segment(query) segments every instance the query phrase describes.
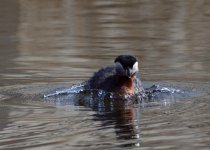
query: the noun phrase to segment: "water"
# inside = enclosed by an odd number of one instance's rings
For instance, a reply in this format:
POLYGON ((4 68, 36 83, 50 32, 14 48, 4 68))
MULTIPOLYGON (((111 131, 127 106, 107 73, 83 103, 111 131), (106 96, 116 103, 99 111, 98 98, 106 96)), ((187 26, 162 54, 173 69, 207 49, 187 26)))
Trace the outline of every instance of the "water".
POLYGON ((205 0, 193 1, 179 1, 127 0, 118 1, 104 0, 99 1, 95 0, 86 1, 76 0, 69 1, 65 0, 60 1, 54 0, 38 0, 34 1, 20 0, 15 1, 1 0, 0 7, 0 149, 60 149, 142 149, 209 149, 210 114, 209 109, 210 58, 209 45, 210 33, 209 29, 210 19, 209 2, 205 0), (86 93, 80 97, 76 93, 45 100, 42 95, 70 88, 73 83, 77 85, 89 79, 92 73, 103 66, 112 65, 114 58, 121 54, 132 54, 139 58, 140 74, 145 88, 151 87, 153 84, 182 91, 177 93, 165 93, 161 95, 155 93, 150 100, 137 103, 119 99, 108 101, 104 98, 96 98, 86 93))

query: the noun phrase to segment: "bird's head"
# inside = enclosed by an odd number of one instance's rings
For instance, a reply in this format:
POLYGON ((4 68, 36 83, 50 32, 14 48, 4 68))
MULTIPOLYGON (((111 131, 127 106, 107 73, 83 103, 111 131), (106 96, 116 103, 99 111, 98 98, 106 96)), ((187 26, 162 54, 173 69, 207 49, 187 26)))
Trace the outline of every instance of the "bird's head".
POLYGON ((130 55, 121 55, 119 56, 115 59, 116 69, 117 74, 123 76, 127 76, 129 78, 133 77, 139 70, 138 69, 138 62, 136 58, 130 55))

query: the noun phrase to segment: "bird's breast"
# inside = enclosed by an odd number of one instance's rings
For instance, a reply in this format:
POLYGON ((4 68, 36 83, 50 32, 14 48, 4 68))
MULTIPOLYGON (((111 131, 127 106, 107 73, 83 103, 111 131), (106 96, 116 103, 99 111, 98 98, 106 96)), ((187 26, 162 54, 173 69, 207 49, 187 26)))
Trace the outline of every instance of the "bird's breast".
POLYGON ((134 82, 134 77, 128 78, 126 78, 122 77, 124 78, 119 78, 118 82, 119 80, 119 93, 122 94, 128 94, 133 95, 134 93, 134 84, 133 80, 134 82))

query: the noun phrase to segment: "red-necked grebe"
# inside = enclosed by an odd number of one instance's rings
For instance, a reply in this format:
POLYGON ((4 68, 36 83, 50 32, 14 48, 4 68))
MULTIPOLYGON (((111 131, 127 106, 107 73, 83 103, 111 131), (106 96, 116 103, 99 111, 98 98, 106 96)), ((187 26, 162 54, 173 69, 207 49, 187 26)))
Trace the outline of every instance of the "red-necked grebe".
POLYGON ((115 59, 115 63, 113 66, 102 68, 91 77, 87 84, 89 89, 92 89, 103 90, 107 92, 112 92, 117 93, 121 95, 127 94, 131 95, 136 94, 142 94, 143 90, 140 79, 139 78, 138 72, 139 72, 138 66, 138 62, 136 58, 130 55, 120 55, 115 59))

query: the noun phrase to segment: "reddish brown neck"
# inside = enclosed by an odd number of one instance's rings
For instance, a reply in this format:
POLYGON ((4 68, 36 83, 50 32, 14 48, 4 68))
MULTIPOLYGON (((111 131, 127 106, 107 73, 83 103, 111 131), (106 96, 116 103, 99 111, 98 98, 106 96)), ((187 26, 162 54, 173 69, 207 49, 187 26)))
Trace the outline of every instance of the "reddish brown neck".
POLYGON ((133 95, 134 93, 134 86, 133 82, 134 80, 134 76, 130 77, 132 78, 123 77, 119 77, 119 78, 120 89, 119 90, 120 94, 129 94, 133 95))

